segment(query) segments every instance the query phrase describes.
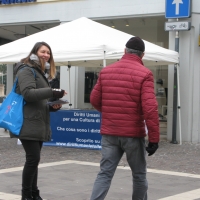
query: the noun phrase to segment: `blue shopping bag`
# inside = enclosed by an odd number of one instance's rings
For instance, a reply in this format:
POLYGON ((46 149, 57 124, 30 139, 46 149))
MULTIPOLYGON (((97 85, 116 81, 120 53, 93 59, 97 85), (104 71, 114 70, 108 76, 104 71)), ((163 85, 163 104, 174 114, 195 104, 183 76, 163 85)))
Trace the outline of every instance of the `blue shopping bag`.
POLYGON ((2 103, 2 104, 0 107, 0 127, 1 127, 8 130, 15 135, 19 135, 20 133, 21 128, 23 124, 23 109, 25 102, 23 96, 16 93, 15 92, 16 87, 18 80, 18 78, 16 78, 11 92, 10 93, 2 103))

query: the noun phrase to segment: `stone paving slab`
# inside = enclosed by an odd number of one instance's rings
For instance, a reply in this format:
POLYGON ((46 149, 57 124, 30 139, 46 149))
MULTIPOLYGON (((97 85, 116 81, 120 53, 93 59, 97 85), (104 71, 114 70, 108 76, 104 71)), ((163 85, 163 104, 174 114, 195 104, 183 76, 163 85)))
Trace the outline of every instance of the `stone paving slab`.
MULTIPOLYGON (((93 184, 94 181, 99 170, 99 166, 90 166, 90 162, 88 165, 83 164, 79 163, 80 164, 76 164, 71 163, 67 164, 63 164, 54 166, 50 164, 46 167, 39 168, 39 185, 43 197, 48 200, 89 200, 93 184)), ((197 179, 185 177, 165 175, 152 173, 148 173, 149 186, 148 199, 151 200, 156 200, 161 199, 181 193, 187 192, 192 190, 199 189, 200 182, 200 178, 197 179)), ((117 170, 113 179, 111 187, 107 196, 105 200, 127 200, 131 199, 132 188, 131 171, 126 169, 117 169, 117 170)), ((21 185, 20 183, 21 179, 21 171, 17 171, 13 172, 9 172, 0 174, 1 185, 0 183, 0 191, 4 193, 15 195, 20 195, 21 185)), ((200 197, 200 190, 198 194, 199 199, 200 197)), ((194 199, 192 198, 188 198, 185 200, 194 199)), ((176 200, 172 197, 172 199, 176 200)))

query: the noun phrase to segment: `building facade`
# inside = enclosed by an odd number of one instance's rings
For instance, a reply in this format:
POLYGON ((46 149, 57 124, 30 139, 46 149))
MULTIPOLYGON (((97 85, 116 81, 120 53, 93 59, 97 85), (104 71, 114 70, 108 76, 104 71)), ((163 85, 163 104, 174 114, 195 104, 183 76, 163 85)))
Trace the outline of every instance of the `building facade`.
MULTIPOLYGON (((168 32, 164 31, 164 25, 167 20, 165 18, 165 0, 153 0, 149 1, 143 0, 126 0, 122 1, 116 0, 68 0, 56 1, 52 0, 20 1, 2 0, 0 3, 0 41, 4 41, 9 42, 20 38, 52 27, 84 16, 98 22, 130 34, 139 36, 148 41, 169 49, 175 50, 175 32, 168 32)), ((190 21, 192 26, 190 31, 185 31, 179 32, 180 38, 180 85, 181 119, 181 124, 182 140, 196 143, 200 143, 200 108, 199 104, 200 100, 200 89, 199 85, 200 73, 199 69, 200 61, 199 32, 200 28, 199 24, 200 20, 200 0, 193 0, 191 9, 192 13, 190 18, 180 20, 190 21)), ((83 109, 92 107, 87 100, 87 95, 92 86, 91 79, 93 73, 96 76, 101 69, 94 66, 93 70, 81 67, 71 67, 70 70, 65 66, 60 66, 60 87, 70 92, 67 97, 72 104, 71 108, 78 108, 83 109), (88 82, 87 86, 89 91, 85 92, 85 83, 88 82), (70 72, 70 85, 69 82, 69 70, 70 72)), ((173 110, 174 66, 162 66, 152 67, 151 69, 154 74, 155 84, 155 90, 159 106, 160 117, 167 120, 167 139, 170 140, 172 139, 173 110), (159 83, 161 78, 162 84, 159 83)), ((7 71, 8 76, 7 85, 7 93, 11 89, 13 77, 13 66, 8 64, 7 71)), ((179 124, 177 120, 177 141, 179 141, 179 124)), ((77 33, 77 36, 82 33, 77 33)), ((161 125, 161 132, 163 127, 161 125)))

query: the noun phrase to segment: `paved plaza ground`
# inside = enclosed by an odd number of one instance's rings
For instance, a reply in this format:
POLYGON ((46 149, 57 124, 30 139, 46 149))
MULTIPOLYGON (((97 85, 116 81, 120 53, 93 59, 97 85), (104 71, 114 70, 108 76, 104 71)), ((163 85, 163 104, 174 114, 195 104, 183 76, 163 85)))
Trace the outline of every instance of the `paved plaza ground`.
MULTIPOLYGON (((78 149, 70 148, 43 146, 39 172, 39 185, 42 197, 47 200, 89 200, 93 184, 99 169, 99 162, 101 158, 101 153, 97 150, 78 149)), ((176 145, 164 140, 159 143, 159 148, 155 155, 147 158, 149 190, 148 191, 149 200, 200 200, 200 144, 195 144, 185 143, 182 145, 176 145)), ((21 145, 17 145, 17 139, 10 139, 8 134, 2 129, 0 129, 0 199, 5 200, 20 200, 21 180, 22 167, 25 160, 24 152, 21 145)), ((131 200, 132 187, 131 172, 127 164, 125 155, 120 162, 108 194, 105 200, 131 200)))

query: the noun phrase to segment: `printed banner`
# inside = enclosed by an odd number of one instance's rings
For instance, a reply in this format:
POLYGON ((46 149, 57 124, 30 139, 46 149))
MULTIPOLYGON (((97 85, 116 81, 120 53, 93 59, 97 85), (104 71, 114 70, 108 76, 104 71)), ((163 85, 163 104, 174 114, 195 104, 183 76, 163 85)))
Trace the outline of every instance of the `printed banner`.
POLYGON ((56 112, 51 112, 51 121, 52 137, 51 142, 47 142, 43 145, 50 146, 59 146, 76 148, 99 149, 101 149, 101 137, 100 133, 101 115, 98 111, 82 110, 60 110, 56 112))

